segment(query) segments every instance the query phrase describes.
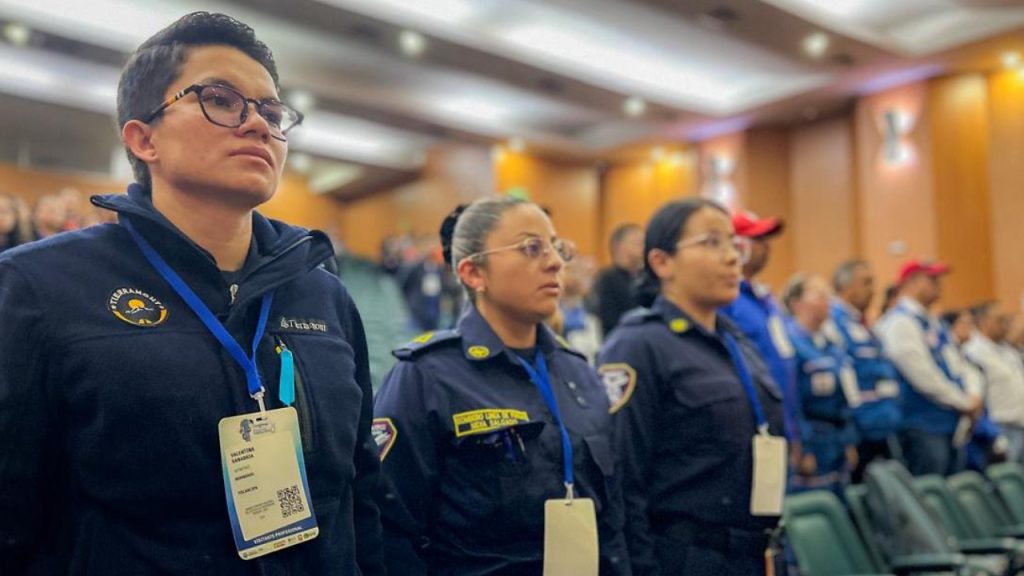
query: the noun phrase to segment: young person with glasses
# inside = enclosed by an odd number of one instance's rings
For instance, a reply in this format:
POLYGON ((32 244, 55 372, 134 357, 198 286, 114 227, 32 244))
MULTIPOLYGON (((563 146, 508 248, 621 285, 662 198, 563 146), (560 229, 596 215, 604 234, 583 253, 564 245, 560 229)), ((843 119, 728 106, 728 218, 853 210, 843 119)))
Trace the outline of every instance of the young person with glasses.
POLYGON ((754 347, 719 310, 738 296, 742 262, 749 253, 749 240, 736 235, 727 211, 706 199, 687 199, 662 206, 646 225, 644 278, 640 293, 647 308, 628 313, 599 353, 598 366, 611 402, 616 453, 620 455, 626 516, 626 534, 633 576, 752 576, 764 574, 772 557, 785 484, 787 458, 780 391, 754 347))
POLYGON ((319 266, 334 255, 326 236, 265 218, 254 210, 275 195, 285 162, 289 135, 303 117, 278 99, 278 75, 272 54, 247 25, 221 14, 193 13, 157 33, 138 48, 121 74, 117 108, 122 137, 137 179, 125 196, 97 196, 92 203, 118 213, 118 222, 71 232, 5 252, 0 258, 0 318, 5 330, 0 346, 0 572, 6 576, 26 574, 112 575, 203 574, 383 575, 379 515, 373 496, 380 470, 371 434, 372 402, 366 343, 357 308, 339 281, 319 266))
MULTIPOLYGON (((554 538, 592 542, 593 562, 554 572, 582 576, 629 574, 622 532, 621 492, 615 480, 607 400, 596 375, 583 356, 567 347, 542 321, 555 312, 562 289, 561 276, 565 262, 573 256, 571 245, 557 238, 549 218, 538 206, 513 197, 482 199, 449 215, 440 230, 445 259, 465 287, 470 301, 454 330, 427 333, 394 352, 399 361, 387 376, 375 400, 375 429, 386 484, 381 501, 388 572, 405 576, 433 574, 541 576, 543 565, 561 554, 574 554, 570 546, 544 540, 554 538), (548 508, 554 506, 562 511, 579 510, 596 531, 562 530, 548 508)), ((571 559, 584 561, 585 550, 571 559)))

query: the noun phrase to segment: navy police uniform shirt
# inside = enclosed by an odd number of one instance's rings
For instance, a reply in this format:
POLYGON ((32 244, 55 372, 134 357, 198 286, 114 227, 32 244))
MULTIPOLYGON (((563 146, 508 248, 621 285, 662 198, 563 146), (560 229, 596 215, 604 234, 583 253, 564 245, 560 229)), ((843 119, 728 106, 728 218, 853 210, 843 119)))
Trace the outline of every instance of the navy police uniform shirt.
MULTIPOLYGON (((541 395, 521 364, 517 352, 506 347, 472 305, 452 330, 426 334, 394 352, 399 361, 386 378, 375 400, 374 428, 385 478, 381 501, 388 573, 402 575, 541 575, 545 500, 565 498, 562 447, 559 429, 541 395)), ((630 574, 622 531, 623 517, 620 486, 615 482, 607 398, 592 367, 541 324, 537 334, 537 349, 545 356, 558 406, 572 442, 576 495, 594 499, 598 517, 602 575, 619 576, 630 574)), ((532 360, 532 352, 518 351, 532 360)))
POLYGON ((754 517, 749 513, 752 478, 752 439, 757 430, 754 412, 721 335, 728 331, 738 341, 751 374, 772 435, 783 435, 783 413, 781 393, 752 345, 728 319, 719 314, 715 333, 707 331, 661 295, 649 310, 637 310, 627 315, 599 354, 598 363, 615 418, 615 450, 620 456, 627 517, 627 540, 635 574, 672 574, 670 567, 657 567, 655 540, 677 524, 720 527, 759 532, 778 523, 776 517, 754 517))

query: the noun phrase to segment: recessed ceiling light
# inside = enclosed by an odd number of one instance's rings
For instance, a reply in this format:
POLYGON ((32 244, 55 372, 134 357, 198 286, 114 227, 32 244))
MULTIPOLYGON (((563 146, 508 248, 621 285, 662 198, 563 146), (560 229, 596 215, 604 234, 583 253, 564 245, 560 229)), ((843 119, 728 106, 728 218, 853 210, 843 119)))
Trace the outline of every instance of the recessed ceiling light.
POLYGON ((809 35, 803 40, 802 45, 804 51, 813 58, 818 59, 824 56, 830 44, 830 39, 828 35, 822 32, 816 32, 809 35))
POLYGON ((26 46, 31 38, 32 30, 26 26, 19 23, 12 22, 4 25, 2 30, 4 38, 13 45, 18 46, 26 46))
POLYGON ((646 102, 641 98, 634 96, 630 96, 623 103, 623 110, 625 114, 631 117, 639 117, 645 113, 647 106, 646 102))
POLYGON ((316 99, 310 92, 299 89, 289 91, 287 100, 290 105, 300 112, 306 114, 316 106, 316 99))
POLYGON ((524 151, 525 147, 525 143, 523 139, 518 137, 516 137, 509 140, 508 145, 509 150, 516 153, 520 153, 524 151))
POLYGON ((419 57, 425 51, 427 44, 426 38, 421 34, 412 30, 403 30, 399 35, 399 46, 403 54, 410 57, 419 57))
POLYGON ((659 161, 664 158, 666 153, 665 148, 659 146, 652 149, 652 157, 655 161, 659 161))
POLYGON ((1014 51, 1008 51, 1001 54, 1001 59, 1002 63, 1005 68, 1014 68, 1018 66, 1021 62, 1021 53, 1014 51))

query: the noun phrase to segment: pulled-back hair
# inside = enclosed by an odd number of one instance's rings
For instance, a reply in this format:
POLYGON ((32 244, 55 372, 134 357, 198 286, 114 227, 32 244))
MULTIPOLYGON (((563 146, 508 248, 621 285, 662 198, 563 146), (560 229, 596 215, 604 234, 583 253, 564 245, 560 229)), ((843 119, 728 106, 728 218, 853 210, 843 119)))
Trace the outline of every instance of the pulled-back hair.
POLYGON ((457 274, 457 268, 460 261, 468 257, 483 251, 487 238, 496 227, 505 212, 517 206, 531 204, 522 198, 508 196, 479 199, 469 204, 460 205, 446 217, 440 229, 440 237, 445 263, 453 273, 457 274))
MULTIPOLYGON (((271 50, 257 38, 251 27, 227 15, 217 13, 195 12, 183 17, 157 33, 141 44, 133 54, 122 72, 118 86, 117 103, 118 126, 121 130, 130 120, 141 120, 164 102, 166 91, 179 76, 191 48, 210 45, 222 45, 236 48, 261 64, 269 73, 276 87, 279 81, 276 65, 271 50)), ((127 155, 137 182, 148 192, 152 186, 148 166, 126 148, 127 155)))
POLYGON ((637 292, 637 304, 647 307, 652 304, 660 291, 661 281, 651 266, 648 257, 652 250, 659 249, 669 254, 675 254, 686 225, 692 216, 703 208, 712 208, 728 216, 727 210, 713 200, 697 197, 667 203, 660 208, 647 223, 645 234, 644 253, 644 270, 637 292))

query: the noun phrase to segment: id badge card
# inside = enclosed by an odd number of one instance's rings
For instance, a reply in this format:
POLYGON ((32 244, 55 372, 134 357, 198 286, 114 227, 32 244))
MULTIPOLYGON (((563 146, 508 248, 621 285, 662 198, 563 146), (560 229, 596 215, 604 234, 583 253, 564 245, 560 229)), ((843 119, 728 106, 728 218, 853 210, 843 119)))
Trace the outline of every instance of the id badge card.
POLYGON ((787 477, 787 442, 784 437, 772 436, 765 434, 758 434, 753 437, 753 472, 750 511, 753 516, 781 516, 787 477))
POLYGON ((570 499, 553 499, 545 502, 545 536, 543 576, 599 576, 599 551, 596 515, 594 503, 590 498, 574 498, 570 499))
POLYGON ((849 407, 856 408, 862 404, 862 400, 855 370, 851 366, 847 365, 841 368, 840 377, 841 389, 849 407))
POLYGON ((315 538, 319 531, 311 505, 296 411, 291 406, 265 412, 224 418, 219 423, 220 447, 228 512, 238 554, 244 560, 256 558, 315 538))

